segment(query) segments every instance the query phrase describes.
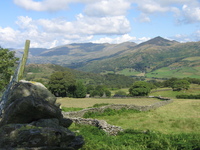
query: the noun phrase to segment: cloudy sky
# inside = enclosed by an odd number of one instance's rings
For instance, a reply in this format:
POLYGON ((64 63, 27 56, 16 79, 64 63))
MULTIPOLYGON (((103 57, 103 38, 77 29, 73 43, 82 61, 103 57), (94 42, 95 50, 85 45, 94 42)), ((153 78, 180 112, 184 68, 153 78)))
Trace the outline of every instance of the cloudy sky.
POLYGON ((105 43, 120 43, 128 41, 139 43, 158 36, 181 42, 198 41, 200 40, 200 0, 0 0, 0 46, 4 48, 23 48, 26 39, 31 40, 31 47, 39 47, 48 48, 71 43, 82 43, 86 42, 105 43))

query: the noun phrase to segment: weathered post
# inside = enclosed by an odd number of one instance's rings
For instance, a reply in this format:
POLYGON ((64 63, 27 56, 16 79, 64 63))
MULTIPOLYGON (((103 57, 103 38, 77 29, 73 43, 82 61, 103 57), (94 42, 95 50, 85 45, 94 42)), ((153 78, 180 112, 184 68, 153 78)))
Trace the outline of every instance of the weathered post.
POLYGON ((4 105, 8 98, 8 96, 10 92, 10 91, 17 81, 18 83, 23 77, 24 71, 26 63, 28 56, 29 48, 30 44, 30 40, 26 40, 24 51, 24 53, 20 62, 11 80, 3 94, 2 98, 0 102, 0 117, 2 116, 4 108, 4 105))
POLYGON ((17 81, 18 83, 20 79, 21 80, 23 77, 25 67, 28 56, 30 43, 30 40, 26 40, 24 51, 24 52, 21 62, 18 74, 17 81))

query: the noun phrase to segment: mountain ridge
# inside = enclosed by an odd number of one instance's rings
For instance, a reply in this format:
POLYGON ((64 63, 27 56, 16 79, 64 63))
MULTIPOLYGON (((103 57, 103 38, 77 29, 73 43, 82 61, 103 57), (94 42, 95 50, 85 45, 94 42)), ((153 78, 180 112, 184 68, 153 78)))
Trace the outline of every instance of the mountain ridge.
MULTIPOLYGON (((131 68, 139 72, 152 72, 163 67, 169 66, 175 63, 178 63, 187 58, 190 57, 200 56, 200 42, 196 42, 180 43, 176 41, 172 41, 159 36, 139 44, 132 42, 126 42, 118 44, 113 44, 105 43, 101 44, 97 43, 76 43, 68 44, 50 49, 43 49, 40 52, 39 49, 30 49, 30 55, 27 63, 44 64, 50 63, 52 64, 56 64, 83 71, 88 72, 102 73, 111 71, 112 72, 118 72, 122 71, 127 68, 131 68)), ((194 66, 200 65, 198 61, 198 63, 194 66)))

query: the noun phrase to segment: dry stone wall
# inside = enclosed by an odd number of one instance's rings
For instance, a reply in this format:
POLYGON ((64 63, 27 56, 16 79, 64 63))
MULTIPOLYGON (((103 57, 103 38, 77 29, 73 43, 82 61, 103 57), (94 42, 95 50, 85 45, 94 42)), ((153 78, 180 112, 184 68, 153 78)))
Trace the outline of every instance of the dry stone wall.
POLYGON ((106 121, 102 120, 93 119, 87 118, 89 119, 82 118, 86 112, 100 112, 102 113, 108 108, 116 110, 119 110, 123 108, 128 109, 132 109, 142 111, 146 111, 158 108, 165 105, 169 104, 173 102, 171 99, 162 97, 154 97, 152 98, 157 98, 161 100, 163 100, 162 101, 155 103, 151 105, 145 106, 130 105, 120 104, 114 104, 101 107, 97 108, 94 108, 84 109, 80 111, 66 112, 62 112, 62 113, 65 118, 69 118, 71 120, 75 123, 79 124, 90 125, 98 127, 98 128, 103 130, 109 134, 112 135, 117 135, 119 131, 120 132, 124 130, 120 127, 108 124, 106 121))
POLYGON ((103 113, 105 109, 109 108, 112 109, 119 110, 123 108, 130 109, 132 109, 140 111, 146 111, 150 110, 155 109, 168 104, 173 102, 174 101, 168 98, 158 97, 153 97, 156 98, 161 99, 162 101, 155 103, 151 105, 143 106, 134 105, 118 104, 114 104, 101 107, 97 108, 92 108, 84 109, 79 111, 67 112, 62 112, 64 116, 65 117, 70 118, 83 117, 85 113, 90 112, 101 112, 103 113))

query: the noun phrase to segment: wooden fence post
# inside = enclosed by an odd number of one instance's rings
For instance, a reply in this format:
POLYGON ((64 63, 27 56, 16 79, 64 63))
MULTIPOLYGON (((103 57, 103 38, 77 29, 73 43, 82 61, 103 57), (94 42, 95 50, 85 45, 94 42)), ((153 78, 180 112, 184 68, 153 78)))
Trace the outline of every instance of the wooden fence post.
POLYGON ((23 79, 24 71, 28 56, 30 44, 30 40, 26 40, 24 51, 24 53, 22 59, 20 63, 21 63, 20 66, 18 74, 17 82, 19 82, 19 80, 23 79))

